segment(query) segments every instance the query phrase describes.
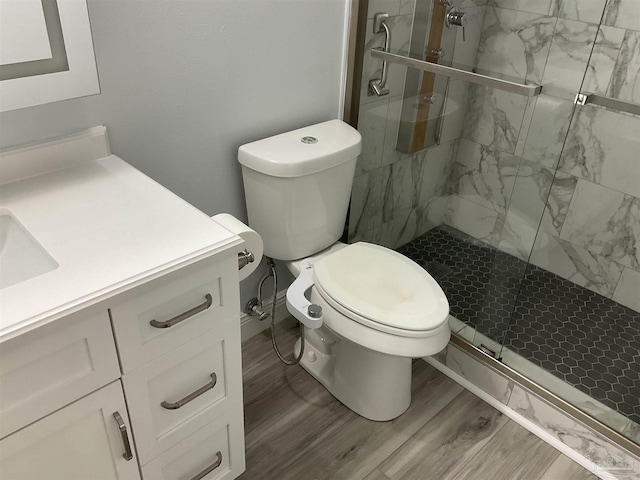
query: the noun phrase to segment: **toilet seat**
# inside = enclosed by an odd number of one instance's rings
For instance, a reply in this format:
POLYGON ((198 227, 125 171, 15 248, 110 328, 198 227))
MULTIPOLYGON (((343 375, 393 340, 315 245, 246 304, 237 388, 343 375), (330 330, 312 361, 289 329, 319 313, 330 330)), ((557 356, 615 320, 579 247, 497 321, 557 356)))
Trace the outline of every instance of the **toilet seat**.
POLYGON ((348 318, 374 329, 395 335, 409 337, 427 337, 431 331, 438 329, 447 321, 449 306, 443 291, 434 279, 419 265, 395 251, 376 245, 363 242, 357 242, 321 258, 313 265, 315 288, 327 303, 348 318))

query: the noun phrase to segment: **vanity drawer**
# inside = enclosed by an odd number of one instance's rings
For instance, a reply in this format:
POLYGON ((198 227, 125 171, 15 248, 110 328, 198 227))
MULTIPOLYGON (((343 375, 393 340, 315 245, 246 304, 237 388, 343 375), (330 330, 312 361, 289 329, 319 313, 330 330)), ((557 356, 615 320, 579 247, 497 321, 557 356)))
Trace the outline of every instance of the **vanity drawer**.
POLYGON ((198 478, 205 480, 223 480, 237 478, 245 469, 243 430, 242 425, 242 407, 235 409, 233 415, 216 420, 206 425, 178 444, 163 454, 142 467, 143 480, 190 480, 198 478), (210 471, 205 476, 201 476, 204 471, 210 471))
POLYGON ((49 324, 4 343, 0 347, 0 437, 4 437, 120 377, 118 361, 107 310, 90 313, 84 311, 49 324))
POLYGON ((135 289, 135 296, 120 299, 110 310, 119 351, 122 370, 125 374, 133 371, 178 346, 198 337, 207 331, 228 321, 237 322, 239 317, 239 303, 237 259, 233 256, 222 257, 218 255, 215 262, 200 262, 195 266, 191 266, 135 289))
POLYGON ((133 428, 140 461, 144 464, 193 433, 204 424, 219 416, 233 405, 242 405, 240 338, 239 323, 230 323, 209 331, 195 340, 183 345, 143 367, 123 377, 123 383, 133 424, 133 428))

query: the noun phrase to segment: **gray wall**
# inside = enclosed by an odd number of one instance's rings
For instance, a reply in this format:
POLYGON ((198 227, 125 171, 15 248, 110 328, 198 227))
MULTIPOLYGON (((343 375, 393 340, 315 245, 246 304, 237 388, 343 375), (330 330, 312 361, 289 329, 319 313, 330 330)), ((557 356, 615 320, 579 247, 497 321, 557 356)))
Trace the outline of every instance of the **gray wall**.
POLYGON ((0 147, 61 135, 99 124, 107 124, 112 151, 207 214, 226 212, 246 221, 241 177, 235 154, 239 145, 269 135, 340 116, 341 112, 344 35, 346 0, 112 0, 89 0, 89 11, 101 89, 99 95, 13 111, 0 114, 0 147))

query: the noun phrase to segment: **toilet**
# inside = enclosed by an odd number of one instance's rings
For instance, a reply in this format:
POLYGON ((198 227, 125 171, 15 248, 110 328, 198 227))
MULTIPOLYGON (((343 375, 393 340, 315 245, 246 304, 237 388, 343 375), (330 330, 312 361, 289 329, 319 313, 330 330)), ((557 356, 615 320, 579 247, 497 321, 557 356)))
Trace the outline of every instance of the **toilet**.
MULTIPOLYGON (((402 414, 411 404, 411 359, 435 354, 444 349, 450 338, 448 301, 438 283, 418 264, 388 248, 364 242, 347 245, 338 241, 342 235, 348 208, 357 158, 361 150, 361 136, 354 128, 339 120, 332 120, 240 146, 238 156, 242 169, 249 225, 261 235, 264 245, 264 255, 283 262, 296 278, 287 291, 287 308, 304 326, 306 342, 300 364, 344 405, 365 418, 378 421, 390 420, 402 414)), ((299 354, 299 339, 294 352, 299 354)))

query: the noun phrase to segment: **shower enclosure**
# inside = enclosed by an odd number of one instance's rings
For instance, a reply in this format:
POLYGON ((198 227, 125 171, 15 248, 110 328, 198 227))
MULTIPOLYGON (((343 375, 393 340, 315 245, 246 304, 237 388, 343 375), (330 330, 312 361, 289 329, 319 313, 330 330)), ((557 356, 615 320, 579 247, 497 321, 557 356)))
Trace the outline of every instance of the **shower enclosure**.
POLYGON ((640 4, 635 0, 360 0, 354 88, 350 108, 351 119, 363 136, 363 149, 354 180, 349 222, 349 242, 361 240, 392 247, 419 263, 441 284, 450 301, 453 332, 633 442, 640 444, 640 4))

